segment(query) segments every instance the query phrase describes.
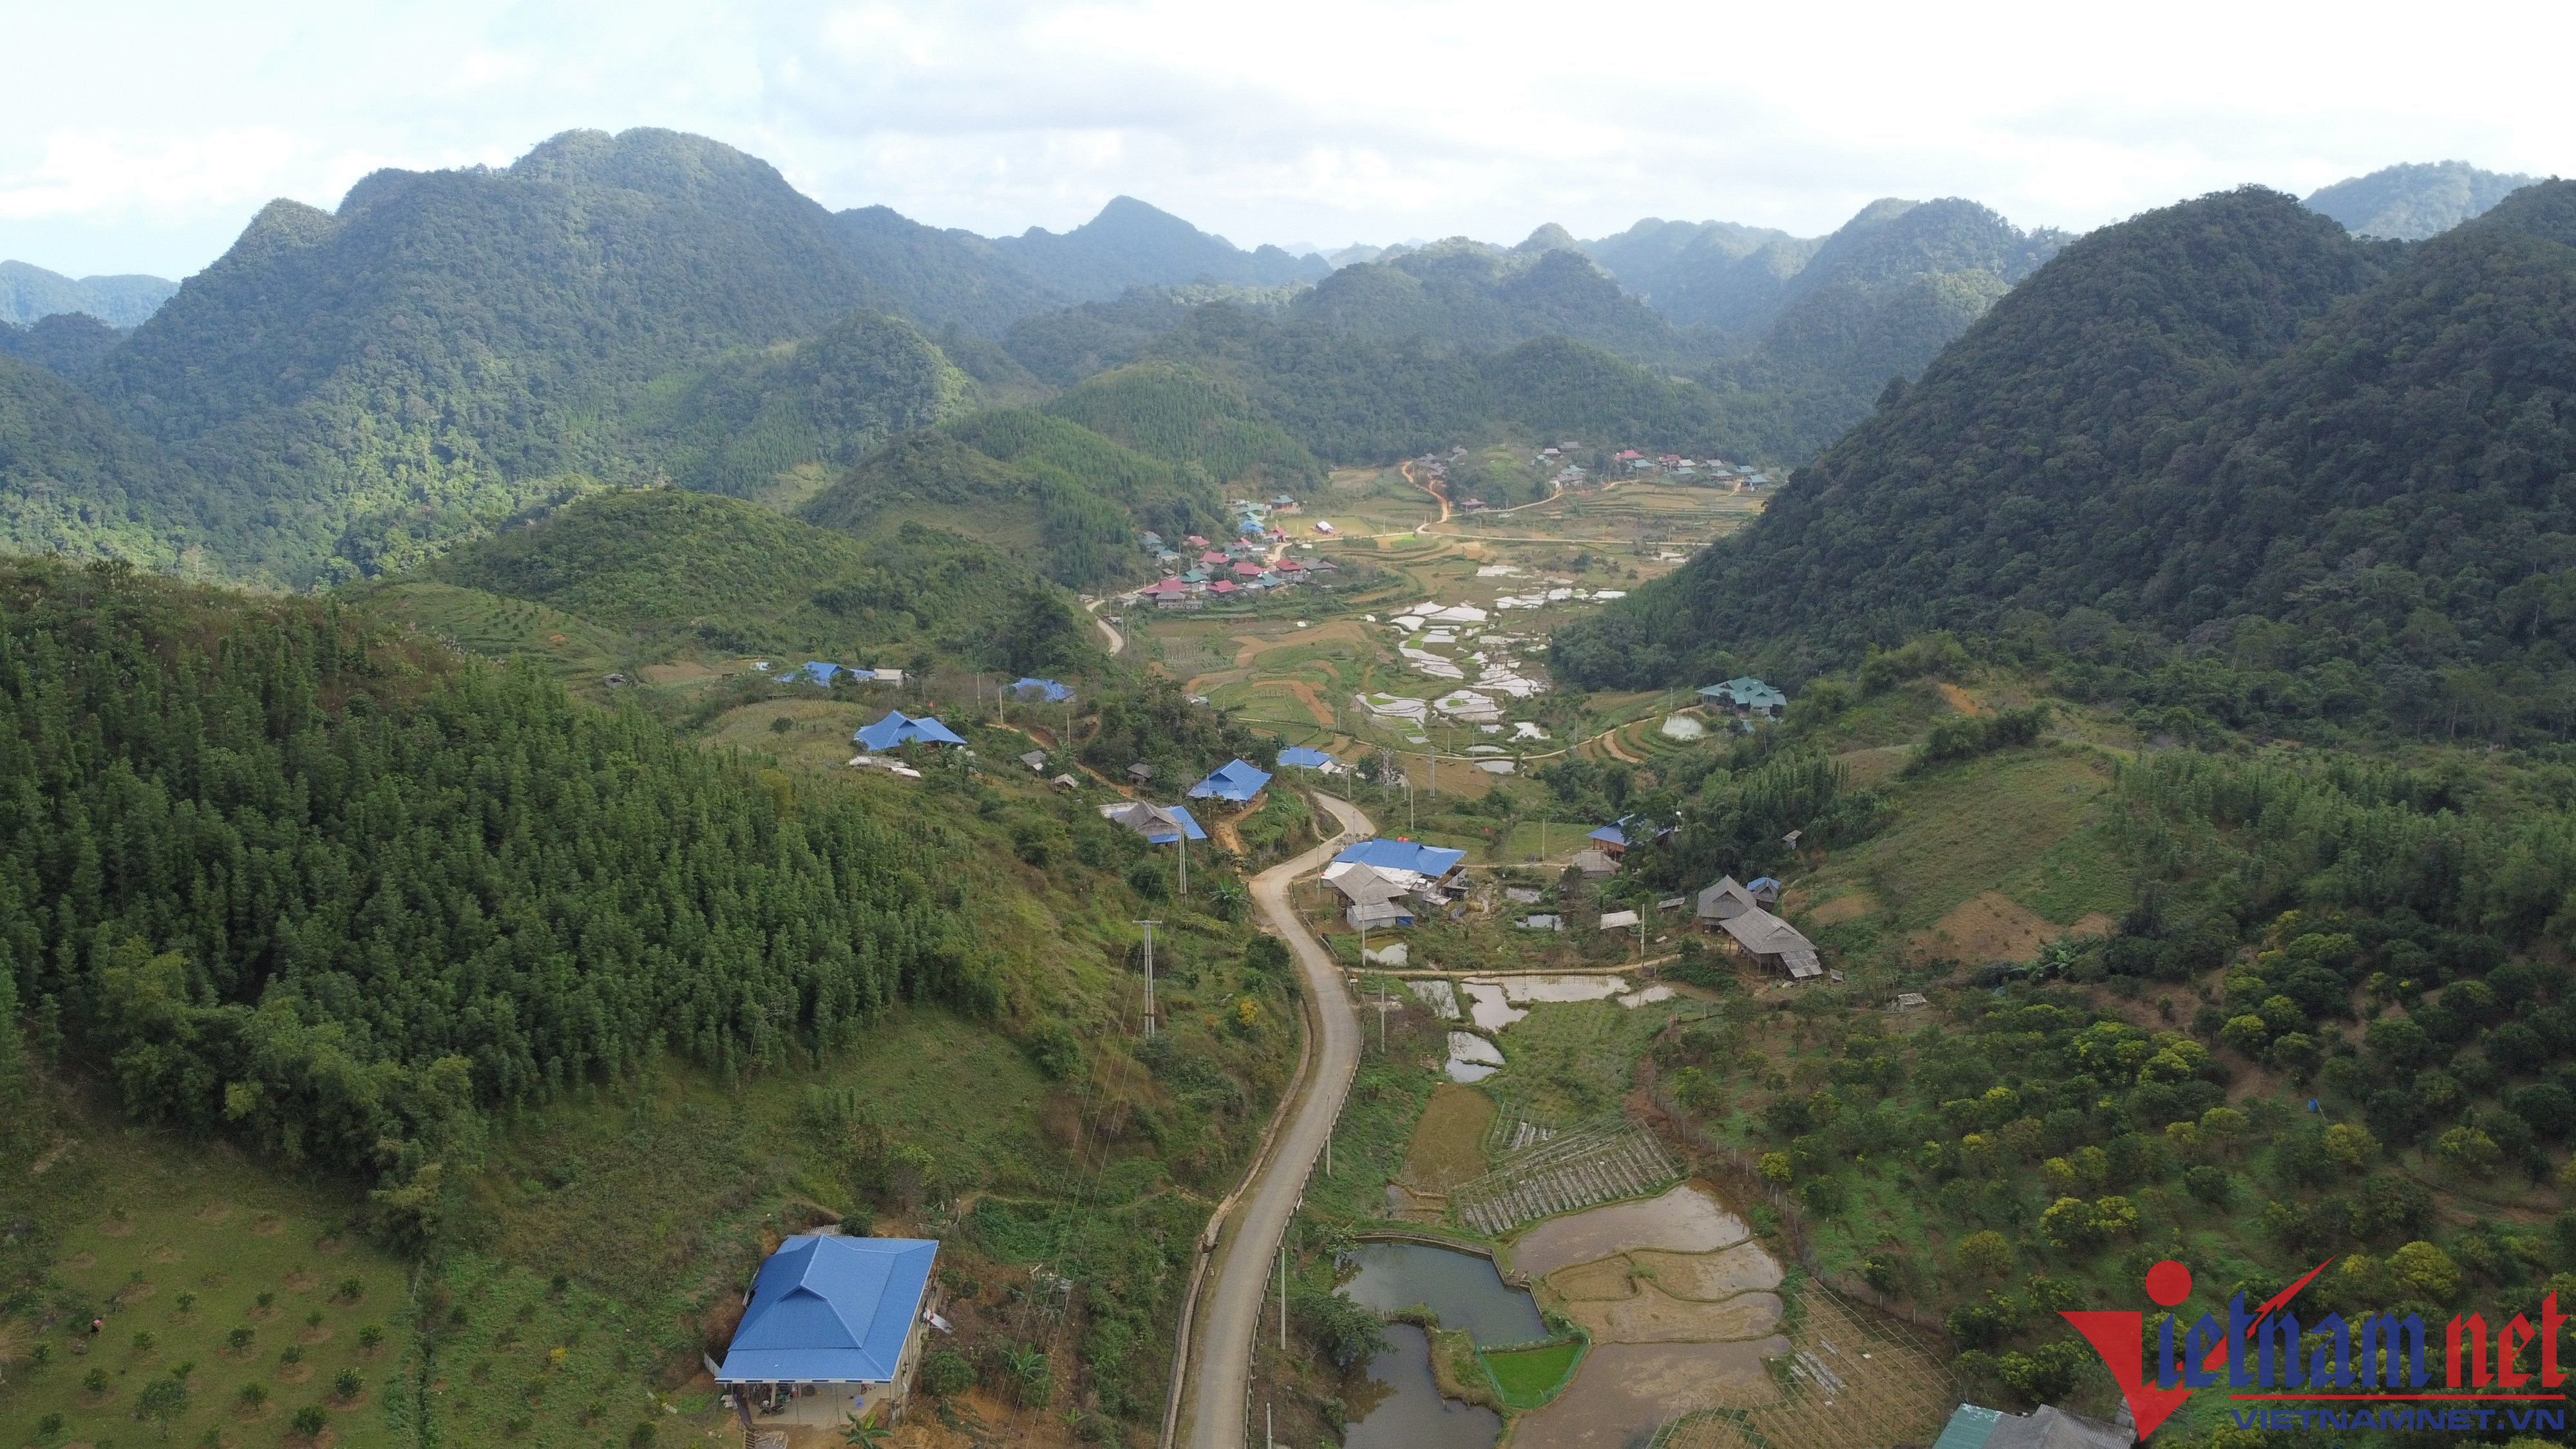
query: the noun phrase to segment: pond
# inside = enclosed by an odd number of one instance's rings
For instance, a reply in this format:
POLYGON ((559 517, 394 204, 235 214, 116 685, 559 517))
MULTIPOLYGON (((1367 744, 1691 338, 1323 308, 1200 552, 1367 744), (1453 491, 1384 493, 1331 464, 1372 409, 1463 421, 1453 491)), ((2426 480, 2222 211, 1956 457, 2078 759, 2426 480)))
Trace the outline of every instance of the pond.
POLYGON ((1422 1330, 1404 1323, 1387 1326, 1388 1349, 1372 1357, 1367 1371, 1373 1387, 1358 1398, 1376 1400, 1348 1424, 1343 1441, 1347 1449, 1493 1449, 1502 1424, 1495 1412, 1446 1400, 1438 1392, 1430 1364, 1428 1336, 1422 1330))
POLYGON ((1429 1306, 1444 1329, 1464 1329, 1483 1347, 1535 1342, 1548 1334, 1531 1293, 1505 1285, 1492 1261, 1486 1257, 1422 1243, 1371 1242, 1360 1245, 1352 1256, 1359 1271, 1340 1291, 1360 1305, 1384 1315, 1418 1304, 1429 1306))

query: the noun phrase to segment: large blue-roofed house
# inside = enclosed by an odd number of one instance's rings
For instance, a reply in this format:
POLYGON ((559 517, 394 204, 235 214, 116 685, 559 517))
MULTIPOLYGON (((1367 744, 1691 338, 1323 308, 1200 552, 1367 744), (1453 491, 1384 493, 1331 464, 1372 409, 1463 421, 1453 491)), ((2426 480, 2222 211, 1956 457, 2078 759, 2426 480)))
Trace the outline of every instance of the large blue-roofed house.
MULTIPOLYGON (((1379 872, 1409 872, 1432 884, 1445 883, 1464 864, 1465 850, 1432 847, 1397 838, 1372 838, 1348 846, 1334 858, 1333 866, 1365 865, 1379 872)), ((1325 876, 1326 880, 1334 879, 1336 871, 1328 866, 1325 876)))
POLYGON ((912 743, 962 745, 966 742, 934 717, 909 717, 898 711, 890 711, 888 715, 873 724, 862 727, 854 733, 853 740, 871 751, 881 751, 912 743))
POLYGON ((1293 746, 1279 751, 1278 762, 1282 767, 1310 768, 1329 766, 1337 763, 1334 757, 1325 752, 1304 746, 1293 746))
POLYGON ((1211 798, 1238 804, 1250 801, 1272 779, 1268 773, 1239 758, 1221 767, 1188 791, 1189 798, 1200 799, 1211 798))
POLYGON ((792 676, 805 682, 826 686, 831 685, 838 674, 845 672, 856 674, 858 671, 845 671, 844 667, 831 662, 819 661, 810 661, 801 666, 792 676))
POLYGON ((886 1425, 900 1412, 918 1355, 920 1328, 929 1309, 938 1243, 925 1240, 808 1235, 789 1238, 763 1264, 715 1380, 758 1406, 756 1415, 801 1425, 838 1426, 854 1412, 886 1425))

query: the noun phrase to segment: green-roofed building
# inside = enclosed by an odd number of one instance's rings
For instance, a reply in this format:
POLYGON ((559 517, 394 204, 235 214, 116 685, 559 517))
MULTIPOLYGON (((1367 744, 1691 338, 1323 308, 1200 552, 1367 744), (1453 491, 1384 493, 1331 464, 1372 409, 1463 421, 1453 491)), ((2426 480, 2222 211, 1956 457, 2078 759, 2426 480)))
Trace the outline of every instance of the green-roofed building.
POLYGON ((1739 715, 1760 715, 1775 719, 1784 714, 1788 702, 1786 694, 1761 679, 1747 676, 1700 688, 1695 694, 1706 704, 1730 710, 1739 715))

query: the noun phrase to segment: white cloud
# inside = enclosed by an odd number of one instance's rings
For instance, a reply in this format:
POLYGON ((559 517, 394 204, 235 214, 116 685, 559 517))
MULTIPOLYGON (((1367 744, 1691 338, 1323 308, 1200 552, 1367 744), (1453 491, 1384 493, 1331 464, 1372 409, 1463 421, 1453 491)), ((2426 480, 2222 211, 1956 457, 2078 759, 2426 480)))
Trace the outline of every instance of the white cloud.
POLYGON ((0 256, 83 237, 169 251, 164 270, 193 270, 271 194, 329 205, 366 165, 501 162, 567 126, 662 125, 708 133, 768 159, 827 206, 884 203, 926 221, 993 233, 1078 224, 1114 193, 1135 193, 1240 242, 1473 234, 1509 240, 1550 219, 1592 236, 1645 216, 1720 217, 1817 233, 1878 195, 1974 196, 2026 224, 2094 225, 2184 196, 2253 179, 2299 191, 2396 161, 2459 157, 2500 169, 2552 172, 2576 166, 2576 92, 2559 73, 2576 40, 2576 8, 2486 0, 2443 9, 2175 1, 2115 10, 2018 1, 1966 11, 1883 1, 1827 7, 1732 3, 1319 0, 1286 11, 1159 0, 947 4, 476 0, 199 7, 109 2, 96 8, 46 7, 13 23, 22 53, 55 61, 16 68, 0 104, 0 256), (96 113, 120 118, 113 131, 64 121, 96 113))

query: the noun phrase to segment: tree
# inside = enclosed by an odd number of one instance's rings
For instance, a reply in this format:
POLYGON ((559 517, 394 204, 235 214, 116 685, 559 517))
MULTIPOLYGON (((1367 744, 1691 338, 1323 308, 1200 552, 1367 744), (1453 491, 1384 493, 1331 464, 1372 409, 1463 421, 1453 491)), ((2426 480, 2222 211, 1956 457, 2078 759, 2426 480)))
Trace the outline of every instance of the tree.
POLYGON ((889 1438, 889 1431, 877 1422, 873 1413, 864 1418, 855 1412, 848 1415, 843 1428, 843 1444, 863 1449, 875 1449, 889 1438))
POLYGON ((2475 1127, 2457 1126, 2442 1132, 2436 1143, 2436 1154, 2449 1166, 2479 1178, 2491 1177, 2503 1158, 2502 1150, 2486 1132, 2475 1127))
POLYGON ((2447 1304, 2459 1290, 2462 1272, 2455 1261, 2439 1247, 2421 1240, 2407 1243, 2389 1256, 2385 1266, 2391 1285, 2403 1296, 2440 1305, 2447 1304))
POLYGON ((2009 1241, 1998 1232, 1989 1229, 1976 1232, 1961 1240, 1955 1251, 1961 1264, 1970 1271, 1986 1277, 1999 1279, 2009 1276, 2014 1266, 2014 1256, 2009 1241))
POLYGON ((171 1420, 185 1414, 190 1400, 190 1393, 184 1382, 176 1377, 161 1377, 153 1380, 138 1395, 136 1410, 138 1416, 153 1421, 161 1438, 168 1439, 171 1420))

